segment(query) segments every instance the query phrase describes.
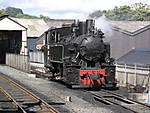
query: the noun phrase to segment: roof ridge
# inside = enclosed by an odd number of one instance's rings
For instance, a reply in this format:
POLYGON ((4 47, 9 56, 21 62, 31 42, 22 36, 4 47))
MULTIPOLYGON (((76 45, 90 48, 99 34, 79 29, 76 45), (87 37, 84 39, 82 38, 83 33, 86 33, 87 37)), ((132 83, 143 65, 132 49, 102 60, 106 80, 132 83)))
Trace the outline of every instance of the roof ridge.
POLYGON ((112 29, 116 30, 129 35, 132 36, 134 36, 142 32, 143 31, 144 31, 150 28, 150 24, 146 26, 137 30, 133 32, 131 32, 122 28, 116 26, 112 26, 113 28, 112 29))
POLYGON ((10 15, 2 15, 1 17, 0 15, 0 20, 3 20, 1 19, 7 18, 19 25, 26 29, 27 29, 27 28, 15 20, 10 17, 8 16, 10 15))

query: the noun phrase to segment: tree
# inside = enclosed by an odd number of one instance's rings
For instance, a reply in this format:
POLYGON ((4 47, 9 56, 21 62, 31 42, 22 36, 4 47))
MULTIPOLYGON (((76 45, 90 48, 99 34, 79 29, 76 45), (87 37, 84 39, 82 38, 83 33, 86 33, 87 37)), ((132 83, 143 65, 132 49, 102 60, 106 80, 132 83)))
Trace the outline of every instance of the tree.
POLYGON ((21 9, 12 7, 8 7, 5 9, 5 13, 12 17, 14 17, 18 14, 23 14, 23 11, 21 9))
POLYGON ((1 10, 0 11, 0 16, 5 15, 5 11, 3 9, 1 10))
POLYGON ((31 19, 35 19, 40 17, 34 16, 33 16, 26 14, 18 14, 14 17, 19 18, 31 19))
POLYGON ((5 13, 12 17, 19 18, 24 18, 28 19, 33 18, 31 19, 35 18, 39 18, 38 17, 26 14, 23 13, 22 9, 18 8, 11 7, 7 7, 5 10, 5 13))
POLYGON ((40 14, 40 18, 43 19, 48 20, 51 19, 47 16, 43 16, 45 15, 40 14))
POLYGON ((20 18, 31 19, 35 19, 39 18, 44 19, 50 19, 48 16, 40 15, 40 17, 30 15, 26 14, 23 13, 22 9, 13 7, 8 7, 5 9, 0 10, 0 16, 6 14, 7 14, 11 17, 20 18))
POLYGON ((126 5, 118 7, 116 5, 115 8, 111 10, 100 11, 96 11, 90 14, 89 16, 93 15, 92 16, 92 17, 96 18, 100 17, 98 16, 101 15, 103 11, 103 15, 104 13, 106 17, 107 18, 111 20, 117 20, 121 21, 119 20, 124 21, 124 20, 131 21, 150 21, 150 5, 146 4, 138 3, 136 3, 130 6, 128 6, 126 5))
POLYGON ((150 5, 140 3, 136 3, 132 5, 131 4, 133 11, 134 9, 133 20, 137 20, 142 21, 147 20, 148 21, 149 20, 150 22, 150 5))

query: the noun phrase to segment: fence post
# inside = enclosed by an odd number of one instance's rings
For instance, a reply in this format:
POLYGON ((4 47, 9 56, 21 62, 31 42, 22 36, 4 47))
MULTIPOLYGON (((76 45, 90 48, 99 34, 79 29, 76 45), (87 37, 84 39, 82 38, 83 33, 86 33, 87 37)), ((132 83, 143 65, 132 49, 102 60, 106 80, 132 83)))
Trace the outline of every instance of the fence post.
POLYGON ((128 78, 126 70, 126 63, 124 64, 125 68, 124 66, 125 70, 125 83, 127 86, 128 82, 128 78))
POLYGON ((118 81, 119 76, 118 78, 119 75, 118 74, 117 68, 118 70, 118 65, 116 61, 116 78, 118 81))
POLYGON ((134 66, 135 76, 135 80, 134 84, 136 87, 137 83, 137 71, 136 73, 137 69, 137 64, 135 62, 134 66))

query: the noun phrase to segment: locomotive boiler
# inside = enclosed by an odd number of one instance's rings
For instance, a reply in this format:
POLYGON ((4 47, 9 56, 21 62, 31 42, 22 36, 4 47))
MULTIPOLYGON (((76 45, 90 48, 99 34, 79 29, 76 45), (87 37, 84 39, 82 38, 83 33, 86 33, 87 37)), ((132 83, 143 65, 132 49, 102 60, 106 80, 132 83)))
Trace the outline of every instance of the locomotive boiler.
POLYGON ((104 41, 104 33, 99 29, 95 28, 95 24, 94 20, 91 19, 84 22, 75 21, 73 24, 69 25, 65 25, 59 28, 51 28, 46 32, 45 33, 45 41, 44 58, 44 62, 46 70, 46 72, 51 73, 53 79, 57 79, 62 80, 69 85, 73 87, 84 87, 97 88, 101 88, 102 86, 107 87, 115 87, 116 85, 115 74, 115 67, 113 64, 113 60, 110 56, 110 44, 105 42, 104 41))

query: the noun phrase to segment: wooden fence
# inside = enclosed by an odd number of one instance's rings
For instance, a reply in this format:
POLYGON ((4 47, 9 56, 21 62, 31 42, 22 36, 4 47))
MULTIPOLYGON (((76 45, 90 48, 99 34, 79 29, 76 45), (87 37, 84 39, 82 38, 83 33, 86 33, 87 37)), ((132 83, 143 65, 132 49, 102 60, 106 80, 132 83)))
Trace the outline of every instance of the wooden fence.
POLYGON ((138 85, 142 86, 146 86, 150 87, 150 67, 149 65, 139 64, 134 63, 136 64, 117 63, 116 64, 116 77, 120 85, 126 86, 127 85, 134 85, 134 86, 138 85))
POLYGON ((10 66, 17 69, 27 72, 30 72, 30 70, 31 66, 30 68, 29 56, 25 55, 15 54, 10 53, 6 53, 6 65, 10 66))

